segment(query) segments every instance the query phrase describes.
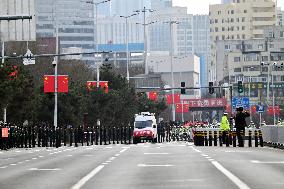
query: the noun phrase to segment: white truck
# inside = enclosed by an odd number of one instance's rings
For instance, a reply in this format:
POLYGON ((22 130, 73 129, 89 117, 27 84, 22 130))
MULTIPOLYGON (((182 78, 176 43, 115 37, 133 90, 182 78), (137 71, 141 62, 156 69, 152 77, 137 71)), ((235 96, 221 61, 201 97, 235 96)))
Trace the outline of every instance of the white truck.
POLYGON ((133 143, 136 144, 142 141, 142 139, 145 140, 152 141, 150 142, 156 143, 157 141, 157 125, 156 121, 155 114, 147 112, 141 112, 140 114, 136 114, 135 117, 134 125, 133 138, 133 143))

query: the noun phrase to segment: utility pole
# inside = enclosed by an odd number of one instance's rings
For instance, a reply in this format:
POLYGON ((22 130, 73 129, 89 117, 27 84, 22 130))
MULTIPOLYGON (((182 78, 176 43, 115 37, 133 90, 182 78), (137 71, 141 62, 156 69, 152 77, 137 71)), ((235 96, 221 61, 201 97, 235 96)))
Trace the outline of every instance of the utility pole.
POLYGON ((146 26, 150 24, 151 23, 147 24, 146 23, 146 12, 153 12, 156 10, 150 9, 146 9, 146 7, 144 7, 142 8, 144 9, 133 11, 138 13, 141 12, 143 13, 143 24, 142 24, 144 28, 144 59, 145 71, 145 75, 148 75, 149 69, 148 71, 147 55, 147 45, 148 47, 147 41, 147 37, 146 26))

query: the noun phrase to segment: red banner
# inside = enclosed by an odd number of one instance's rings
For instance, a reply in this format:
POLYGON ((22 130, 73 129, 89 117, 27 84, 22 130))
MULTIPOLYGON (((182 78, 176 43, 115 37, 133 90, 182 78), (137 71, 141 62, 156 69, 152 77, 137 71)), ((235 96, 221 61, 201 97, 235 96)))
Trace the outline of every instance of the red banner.
MULTIPOLYGON (((173 104, 172 94, 168 94, 166 95, 167 99, 167 104, 173 104)), ((174 104, 180 103, 180 94, 174 94, 174 104)))
MULTIPOLYGON (((109 88, 108 87, 108 81, 99 81, 99 87, 104 89, 105 93, 108 93, 109 88)), ((98 87, 97 86, 97 82, 95 81, 87 81, 87 88, 89 92, 91 89, 98 87)))
POLYGON ((175 104, 175 107, 176 113, 188 113, 189 111, 189 104, 184 104, 179 103, 175 104))
POLYGON ((8 128, 2 128, 2 138, 7 138, 8 136, 8 128))
POLYGON ((278 106, 274 106, 274 110, 273 112, 273 106, 269 106, 267 111, 268 115, 274 115, 274 112, 275 110, 275 114, 278 115, 280 114, 280 107, 278 106))
MULTIPOLYGON (((44 78, 44 93, 54 93, 55 91, 55 79, 54 75, 45 75, 44 78)), ((68 75, 58 75, 58 82, 57 80, 58 86, 58 92, 61 93, 68 93, 68 86, 69 80, 68 75)))
POLYGON ((158 93, 154 91, 150 91, 152 92, 146 93, 148 94, 148 98, 153 101, 157 101, 158 99, 158 93))
POLYGON ((213 99, 190 99, 184 100, 184 104, 185 103, 189 104, 189 107, 192 108, 201 108, 205 107, 203 108, 210 107, 226 107, 227 103, 226 99, 224 98, 213 98, 215 99, 211 98, 213 99))

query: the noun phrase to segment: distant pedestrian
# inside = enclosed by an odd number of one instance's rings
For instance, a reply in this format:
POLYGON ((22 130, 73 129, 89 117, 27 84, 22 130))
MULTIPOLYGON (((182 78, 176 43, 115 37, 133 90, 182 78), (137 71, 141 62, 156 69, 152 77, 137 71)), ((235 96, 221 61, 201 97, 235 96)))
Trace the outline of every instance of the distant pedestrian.
POLYGON ((221 120, 220 129, 222 133, 222 141, 224 144, 226 140, 226 136, 230 129, 230 125, 228 119, 228 114, 229 113, 225 112, 224 113, 221 120))
POLYGON ((245 127, 247 126, 246 122, 246 118, 250 116, 250 114, 249 113, 245 111, 244 113, 243 108, 244 107, 241 107, 237 108, 237 113, 235 117, 235 124, 237 136, 239 145, 237 146, 242 147, 244 147, 244 143, 245 127))

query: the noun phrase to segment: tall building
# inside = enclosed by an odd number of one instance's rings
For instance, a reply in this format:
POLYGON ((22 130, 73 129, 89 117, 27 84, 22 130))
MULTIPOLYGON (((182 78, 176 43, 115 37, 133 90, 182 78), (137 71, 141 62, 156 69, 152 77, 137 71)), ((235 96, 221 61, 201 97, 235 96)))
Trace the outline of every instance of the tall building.
POLYGON ((281 8, 277 8, 277 25, 280 26, 284 26, 284 10, 281 10, 281 8))
POLYGON ((275 0, 248 0, 244 1, 234 0, 235 3, 212 5, 210 5, 210 21, 211 47, 211 61, 209 64, 209 75, 211 81, 217 81, 217 70, 216 59, 217 55, 216 46, 216 42, 220 40, 244 40, 262 38, 264 37, 263 32, 264 28, 268 26, 276 26, 276 4, 275 0))
POLYGON ((284 84, 284 27, 282 26, 275 27, 271 26, 264 30, 264 39, 251 39, 243 41, 237 40, 232 40, 228 41, 223 40, 217 41, 216 48, 218 52, 216 59, 217 59, 218 79, 223 82, 227 82, 236 86, 239 80, 244 82, 245 90, 243 94, 240 94, 234 89, 234 96, 244 95, 245 96, 249 96, 248 91, 249 85, 251 85, 251 100, 255 103, 271 101, 272 91, 274 89, 276 104, 283 104, 284 84), (272 85, 272 75, 273 79, 274 87, 272 85))
POLYGON ((151 0, 151 8, 158 11, 162 9, 168 8, 172 7, 172 0, 151 0))
POLYGON ((111 9, 111 15, 114 16, 118 16, 123 15, 125 16, 133 14, 135 10, 139 10, 144 8, 142 7, 150 8, 151 4, 150 0, 111 0, 111 5, 110 3, 111 9))
MULTIPOLYGON (((77 48, 81 48, 83 52, 90 52, 94 51, 94 20, 93 5, 76 0, 54 0, 50 1, 42 0, 37 0, 36 9, 36 14, 37 20, 36 27, 37 37, 54 37, 57 35, 55 33, 56 29, 54 28, 58 27, 58 31, 59 39, 60 49, 77 48)), ((91 63, 94 60, 93 55, 84 55, 81 59, 91 63)))
POLYGON ((209 26, 210 28, 209 20, 209 16, 207 15, 194 15, 193 18, 193 40, 194 48, 193 46, 194 52, 195 54, 200 57, 200 82, 201 86, 207 86, 208 84, 208 78, 207 76, 208 70, 207 66, 210 60, 210 33, 209 26))
POLYGON ((22 15, 27 15, 32 16, 32 20, 12 20, 8 21, 2 20, 0 22, 0 41, 35 41, 36 39, 35 26, 35 0, 17 1, 0 0, 0 14, 1 16, 22 15))
POLYGON ((183 7, 172 7, 172 8, 161 11, 157 13, 154 12, 148 19, 150 21, 156 21, 158 22, 149 26, 149 37, 148 39, 149 51, 170 51, 171 44, 170 31, 170 26, 169 21, 178 21, 180 24, 172 24, 173 34, 173 42, 172 40, 173 54, 176 55, 183 55, 185 56, 194 53, 193 44, 193 15, 187 14, 187 8, 183 7))

